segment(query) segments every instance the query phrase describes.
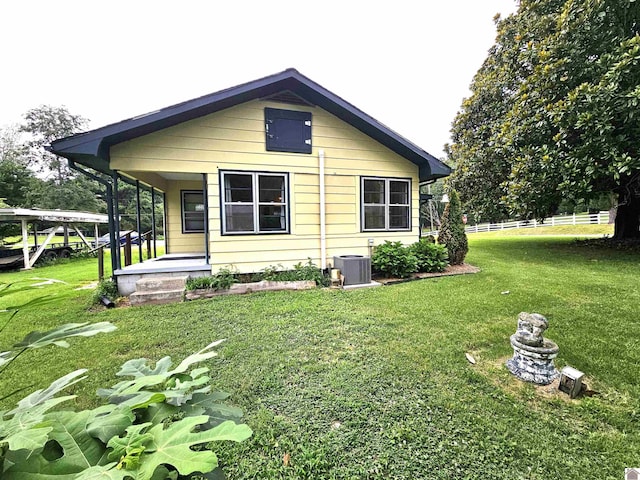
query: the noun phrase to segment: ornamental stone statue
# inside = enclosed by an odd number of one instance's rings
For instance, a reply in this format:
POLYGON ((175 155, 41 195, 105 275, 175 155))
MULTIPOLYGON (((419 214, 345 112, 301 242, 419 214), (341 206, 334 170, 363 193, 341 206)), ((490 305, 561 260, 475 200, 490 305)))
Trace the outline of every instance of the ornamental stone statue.
POLYGON ((538 384, 547 385, 560 375, 554 365, 553 360, 557 355, 559 350, 558 346, 550 340, 543 338, 543 332, 547 329, 549 324, 546 318, 540 314, 523 312, 518 315, 517 332, 509 338, 515 354, 506 364, 507 368, 519 379, 538 384))

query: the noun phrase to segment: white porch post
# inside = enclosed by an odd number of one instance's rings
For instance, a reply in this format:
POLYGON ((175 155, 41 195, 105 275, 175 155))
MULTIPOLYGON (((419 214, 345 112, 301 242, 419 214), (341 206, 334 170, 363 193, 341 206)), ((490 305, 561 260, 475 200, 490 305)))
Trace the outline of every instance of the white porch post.
POLYGON ((27 228, 27 220, 22 218, 21 223, 22 236, 23 248, 23 255, 24 269, 30 269, 31 267, 29 261, 28 233, 27 228))

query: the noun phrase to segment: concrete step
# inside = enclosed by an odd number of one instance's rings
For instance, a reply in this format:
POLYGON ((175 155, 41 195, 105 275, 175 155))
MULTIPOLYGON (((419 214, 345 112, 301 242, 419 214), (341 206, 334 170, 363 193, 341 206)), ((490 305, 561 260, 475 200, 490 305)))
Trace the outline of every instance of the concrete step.
POLYGON ((185 275, 186 276, 160 277, 148 277, 139 279, 136 283, 136 292, 146 292, 169 291, 182 289, 185 290, 186 282, 189 277, 185 275))
POLYGON ((183 302, 185 290, 183 287, 182 289, 168 290, 161 290, 150 292, 149 291, 137 292, 132 293, 129 298, 131 306, 148 305, 152 305, 183 302))

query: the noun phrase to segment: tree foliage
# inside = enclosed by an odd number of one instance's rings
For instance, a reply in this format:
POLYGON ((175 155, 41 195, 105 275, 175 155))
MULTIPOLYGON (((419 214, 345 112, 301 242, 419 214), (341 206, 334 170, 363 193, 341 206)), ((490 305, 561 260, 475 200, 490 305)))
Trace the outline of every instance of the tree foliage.
POLYGON ((26 112, 20 130, 28 134, 29 138, 26 143, 28 164, 39 172, 52 175, 56 186, 73 176, 64 159, 45 150, 44 146, 49 144, 54 140, 72 135, 86 129, 88 120, 78 115, 71 114, 64 106, 57 107, 46 105, 42 105, 26 112))
POLYGON ((471 97, 465 100, 452 128, 452 143, 448 148, 449 157, 457 166, 452 181, 469 213, 487 220, 497 220, 512 215, 522 218, 544 218, 554 213, 562 201, 588 201, 614 193, 618 199, 617 236, 637 236, 640 195, 640 157, 636 141, 640 127, 637 107, 640 96, 639 84, 640 74, 639 34, 640 2, 633 0, 522 0, 517 13, 505 19, 496 19, 498 30, 496 42, 473 81, 471 97))

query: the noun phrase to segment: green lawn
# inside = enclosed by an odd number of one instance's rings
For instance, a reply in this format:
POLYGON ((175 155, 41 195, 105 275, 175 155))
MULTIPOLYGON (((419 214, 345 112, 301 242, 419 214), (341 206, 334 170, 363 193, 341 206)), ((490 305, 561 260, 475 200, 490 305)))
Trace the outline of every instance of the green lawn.
POLYGON ((603 236, 605 235, 612 236, 614 232, 614 224, 594 224, 592 225, 573 225, 543 226, 502 230, 491 232, 486 232, 474 233, 468 234, 472 237, 478 235, 501 236, 524 236, 550 235, 595 236, 603 236))
POLYGON ((0 282, 52 277, 68 283, 14 292, 1 300, 16 305, 38 295, 50 294, 49 304, 24 308, 0 337, 3 347, 35 328, 43 329, 66 322, 109 320, 118 326, 117 332, 72 341, 71 349, 49 348, 25 354, 3 376, 0 394, 31 383, 43 388, 52 379, 82 366, 90 369, 88 379, 74 387, 79 407, 95 404, 95 389, 116 383, 115 372, 125 360, 142 356, 157 359, 166 354, 178 359, 221 337, 228 339, 212 365, 217 386, 232 393, 232 400, 246 411, 246 420, 256 433, 247 443, 219 447, 220 460, 229 478, 327 478, 331 479, 444 478, 538 479, 563 478, 620 479, 625 467, 640 466, 640 323, 638 319, 640 256, 636 253, 604 251, 576 246, 569 237, 530 237, 471 235, 468 261, 482 269, 480 274, 424 280, 377 288, 351 291, 320 290, 255 294, 164 306, 88 311, 89 291, 73 289, 96 278, 95 260, 82 260, 60 266, 0 275, 0 282), (559 344, 558 368, 569 364, 586 372, 588 386, 598 394, 574 401, 514 380, 503 365, 512 352, 509 343, 519 311, 540 312, 551 321, 547 336, 559 344), (467 362, 464 352, 472 352, 478 363, 474 366, 467 362), (290 454, 288 466, 282 459, 290 454))

